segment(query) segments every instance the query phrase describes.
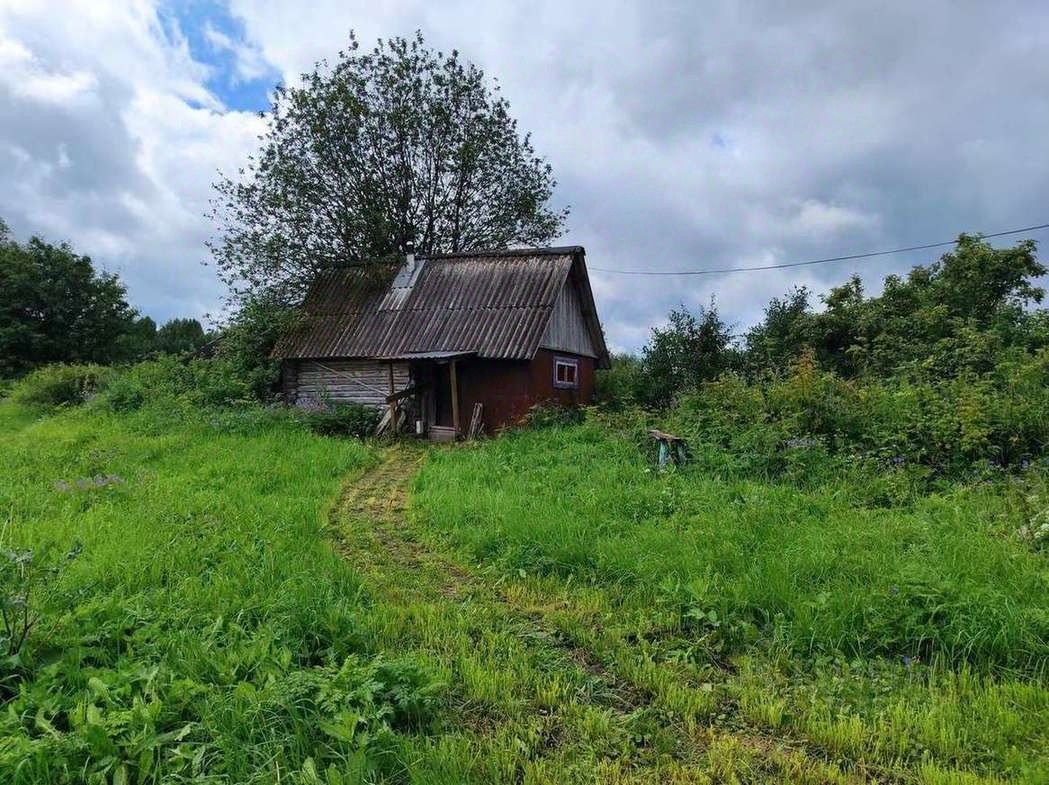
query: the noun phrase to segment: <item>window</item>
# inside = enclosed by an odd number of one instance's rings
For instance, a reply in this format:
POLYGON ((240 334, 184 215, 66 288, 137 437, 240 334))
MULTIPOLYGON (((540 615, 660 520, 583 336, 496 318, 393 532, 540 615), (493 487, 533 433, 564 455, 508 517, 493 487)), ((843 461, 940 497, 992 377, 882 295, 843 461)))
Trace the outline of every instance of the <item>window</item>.
POLYGON ((579 385, 578 378, 578 360, 566 358, 554 358, 554 388, 577 389, 579 385))

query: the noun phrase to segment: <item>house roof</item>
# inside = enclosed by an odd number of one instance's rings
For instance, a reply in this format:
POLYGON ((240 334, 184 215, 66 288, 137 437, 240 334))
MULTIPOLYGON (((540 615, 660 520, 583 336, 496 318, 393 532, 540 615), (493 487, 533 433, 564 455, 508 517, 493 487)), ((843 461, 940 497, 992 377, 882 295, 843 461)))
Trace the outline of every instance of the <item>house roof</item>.
POLYGON ((429 355, 473 353, 483 358, 530 360, 537 351, 562 288, 569 279, 576 287, 600 366, 607 367, 608 356, 585 266, 585 250, 579 246, 458 253, 417 258, 414 274, 396 265, 361 265, 333 268, 318 275, 305 300, 303 324, 280 339, 272 354, 279 358, 350 358, 407 359, 429 355))

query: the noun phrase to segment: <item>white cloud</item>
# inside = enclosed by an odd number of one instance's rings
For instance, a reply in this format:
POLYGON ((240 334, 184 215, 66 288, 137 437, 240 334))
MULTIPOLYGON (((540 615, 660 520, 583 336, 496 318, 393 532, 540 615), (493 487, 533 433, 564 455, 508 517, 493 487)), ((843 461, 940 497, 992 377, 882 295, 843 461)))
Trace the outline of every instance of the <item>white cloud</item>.
POLYGON ((254 146, 261 124, 256 114, 227 111, 207 85, 211 68, 193 59, 185 35, 149 1, 73 3, 60 12, 34 4, 7 4, 0 13, 0 213, 20 234, 38 233, 55 242, 66 240, 126 280, 134 304, 157 318, 218 312, 223 292, 213 273, 201 267, 209 228, 204 216, 216 170, 235 171, 254 146))
POLYGON ((861 232, 877 228, 879 224, 879 217, 856 209, 823 202, 817 199, 807 199, 796 203, 796 213, 791 220, 790 225, 793 231, 804 237, 826 237, 848 231, 857 231, 861 232))
POLYGON ((93 75, 83 70, 65 73, 49 70, 24 46, 17 41, 6 37, 0 28, 0 80, 17 96, 36 101, 57 104, 67 104, 83 98, 92 92, 97 84, 93 75))
POLYGON ((271 70, 258 48, 243 42, 235 40, 215 27, 209 20, 204 27, 204 37, 216 50, 230 53, 233 57, 236 65, 236 79, 242 81, 251 81, 267 75, 271 70))
MULTIPOLYGON (((574 207, 566 241, 587 245, 591 265, 610 268, 695 269, 784 262, 942 239, 959 230, 993 230, 1041 222, 1038 206, 1049 202, 1049 164, 1043 145, 1049 126, 1049 61, 1042 56, 1049 33, 1049 8, 1033 0, 999 4, 890 2, 689 4, 632 0, 514 3, 317 0, 309 5, 281 0, 230 0, 229 10, 246 28, 245 39, 210 26, 200 31, 213 48, 233 56, 233 74, 194 60, 185 35, 149 0, 73 0, 57 10, 46 3, 5 0, 0 8, 0 213, 17 229, 69 240, 122 271, 136 301, 158 316, 213 310, 221 293, 215 280, 198 266, 209 228, 202 216, 216 168, 232 171, 257 144, 258 118, 226 110, 207 85, 249 79, 275 70, 289 80, 345 47, 352 27, 366 48, 379 36, 410 35, 418 28, 440 49, 457 49, 498 78, 518 118, 561 181, 557 199, 574 207)), ((758 317, 766 300, 799 282, 821 292, 859 269, 874 289, 884 272, 930 260, 927 253, 875 261, 718 276, 639 278, 594 272, 594 288, 612 346, 637 347, 671 306, 704 304, 715 294, 727 320, 744 327, 758 317)))

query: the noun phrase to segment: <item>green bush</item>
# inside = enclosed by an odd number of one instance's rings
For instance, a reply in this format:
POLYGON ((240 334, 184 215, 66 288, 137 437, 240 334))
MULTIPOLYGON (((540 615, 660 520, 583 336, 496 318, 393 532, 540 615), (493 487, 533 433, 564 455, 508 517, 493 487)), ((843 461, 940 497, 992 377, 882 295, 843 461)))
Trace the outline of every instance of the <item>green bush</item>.
POLYGON ((551 402, 545 402, 534 405, 530 408, 526 416, 526 421, 529 427, 536 428, 559 427, 578 424, 582 422, 585 416, 584 411, 576 407, 564 407, 551 402))
POLYGON ((143 362, 128 368, 110 382, 105 397, 111 408, 118 411, 134 410, 146 404, 161 402, 195 408, 228 406, 257 400, 251 380, 245 380, 235 365, 223 357, 187 359, 171 356, 162 356, 156 359, 143 362))
POLYGON ((96 365, 50 365, 33 371, 16 383, 12 392, 12 399, 24 405, 38 407, 50 407, 81 404, 105 388, 114 375, 113 369, 96 365))
POLYGON ((318 407, 312 410, 304 412, 300 415, 309 428, 319 434, 329 436, 353 437, 364 439, 374 435, 382 414, 376 408, 359 404, 338 403, 318 407))
POLYGON ((619 409, 641 402, 645 399, 644 390, 645 376, 643 362, 638 356, 627 354, 619 354, 611 356, 611 365, 609 369, 597 371, 595 375, 595 400, 604 407, 611 409, 619 409))
POLYGON ((809 355, 803 355, 788 374, 753 382, 728 374, 679 399, 678 404, 660 415, 666 428, 689 438, 700 452, 714 450, 718 459, 747 474, 764 478, 803 478, 811 484, 848 471, 881 475, 886 470, 907 475, 902 485, 935 477, 983 476, 1005 469, 1018 469, 1043 456, 1049 436, 1049 354, 1045 351, 999 363, 993 373, 927 381, 905 377, 846 380, 829 371, 821 370, 809 355))
POLYGON ((105 400, 114 411, 126 412, 138 409, 144 404, 147 398, 147 391, 143 383, 130 373, 126 373, 118 376, 110 382, 104 394, 105 400))

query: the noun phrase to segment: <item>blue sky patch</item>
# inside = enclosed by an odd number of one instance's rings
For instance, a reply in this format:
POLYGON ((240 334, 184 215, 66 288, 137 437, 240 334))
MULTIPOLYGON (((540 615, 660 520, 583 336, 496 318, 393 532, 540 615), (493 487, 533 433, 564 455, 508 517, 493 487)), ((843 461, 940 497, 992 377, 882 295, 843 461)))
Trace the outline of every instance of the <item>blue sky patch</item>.
POLYGON ((247 40, 244 25, 230 14, 225 4, 195 0, 186 2, 171 2, 161 11, 166 23, 171 26, 170 35, 176 28, 186 40, 193 59, 209 67, 211 72, 206 82, 207 87, 228 109, 242 111, 265 111, 270 105, 268 94, 280 79, 280 74, 247 40))

